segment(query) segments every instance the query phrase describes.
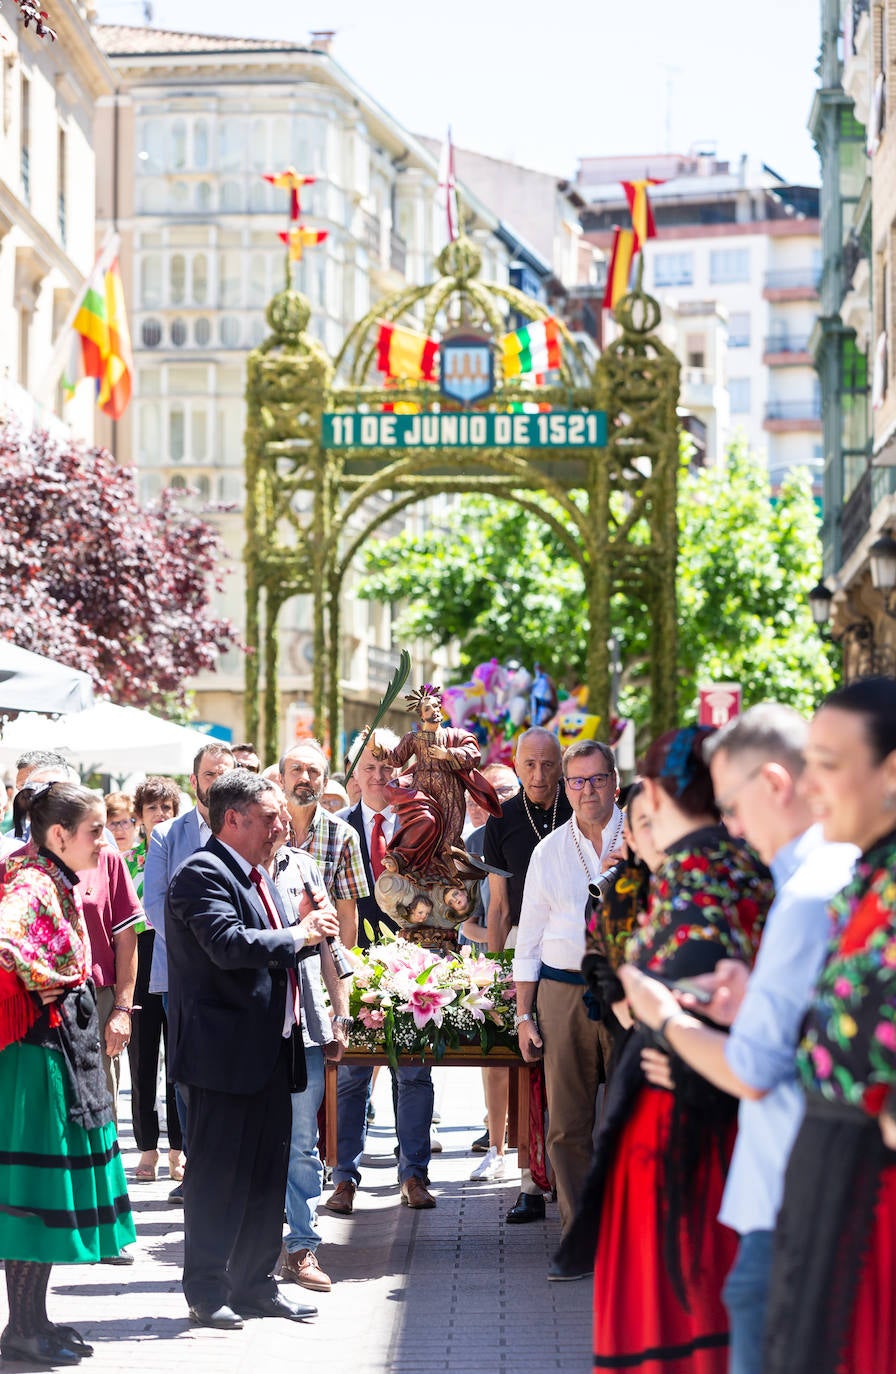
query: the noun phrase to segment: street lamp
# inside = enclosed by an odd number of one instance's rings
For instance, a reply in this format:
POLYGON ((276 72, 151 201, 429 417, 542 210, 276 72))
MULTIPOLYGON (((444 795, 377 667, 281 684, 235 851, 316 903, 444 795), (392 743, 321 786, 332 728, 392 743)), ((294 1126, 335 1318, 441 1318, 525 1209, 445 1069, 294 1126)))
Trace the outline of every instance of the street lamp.
POLYGON ((885 532, 871 547, 869 551, 870 573, 874 588, 886 596, 896 588, 896 540, 889 532, 885 532))
POLYGON ((810 609, 815 625, 821 630, 829 624, 831 614, 833 594, 823 582, 819 582, 808 594, 808 600, 810 609))

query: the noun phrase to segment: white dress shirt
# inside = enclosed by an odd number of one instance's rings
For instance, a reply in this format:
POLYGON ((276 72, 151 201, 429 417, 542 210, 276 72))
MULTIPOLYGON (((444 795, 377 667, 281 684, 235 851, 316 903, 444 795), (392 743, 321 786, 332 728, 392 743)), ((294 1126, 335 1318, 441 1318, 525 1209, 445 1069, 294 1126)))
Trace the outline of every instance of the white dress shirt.
POLYGON ((602 833, 600 855, 590 840, 583 835, 574 817, 540 841, 533 852, 527 872, 512 974, 516 982, 537 982, 542 964, 579 973, 585 952, 586 919, 585 914, 589 883, 598 881, 603 861, 622 842, 622 814, 614 804, 613 813, 602 833))
POLYGON ((383 818, 383 825, 382 829, 385 843, 388 845, 394 834, 396 827, 397 819, 391 807, 385 807, 381 813, 375 812, 361 800, 361 810, 368 855, 370 851, 374 815, 381 814, 383 818))

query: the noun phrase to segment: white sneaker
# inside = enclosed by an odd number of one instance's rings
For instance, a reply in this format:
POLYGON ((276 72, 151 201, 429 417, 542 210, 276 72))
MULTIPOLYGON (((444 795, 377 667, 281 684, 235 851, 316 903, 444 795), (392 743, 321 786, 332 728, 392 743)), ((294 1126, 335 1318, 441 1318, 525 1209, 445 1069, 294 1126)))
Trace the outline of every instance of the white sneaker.
POLYGON ((504 1178, 505 1170, 505 1160, 503 1155, 498 1155, 496 1147, 490 1147, 483 1159, 472 1172, 470 1176, 471 1181, 497 1181, 504 1178))

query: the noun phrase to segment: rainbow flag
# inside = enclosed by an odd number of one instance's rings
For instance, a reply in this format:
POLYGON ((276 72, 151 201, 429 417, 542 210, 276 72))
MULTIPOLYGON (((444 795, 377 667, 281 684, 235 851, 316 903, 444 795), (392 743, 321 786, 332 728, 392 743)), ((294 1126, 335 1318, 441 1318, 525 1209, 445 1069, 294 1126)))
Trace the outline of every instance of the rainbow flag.
POLYGON ((559 323, 555 318, 549 317, 541 321, 534 321, 513 333, 505 335, 502 340, 502 356, 503 374, 506 379, 530 373, 543 373, 557 369, 561 366, 562 348, 559 323))
POLYGON ((435 381, 438 344, 436 340, 405 327, 388 324, 381 324, 377 339, 377 369, 386 376, 406 380, 418 380, 435 381))
POLYGON ((618 302, 628 291, 632 262, 635 255, 634 230, 615 227, 603 304, 603 308, 613 310, 618 302))
POLYGON ((72 395, 80 381, 88 377, 96 381, 98 407, 113 420, 120 420, 130 401, 134 368, 132 351, 116 244, 112 253, 101 254, 85 287, 83 295, 76 307, 71 327, 73 334, 69 361, 62 378, 63 389, 68 396, 72 395))

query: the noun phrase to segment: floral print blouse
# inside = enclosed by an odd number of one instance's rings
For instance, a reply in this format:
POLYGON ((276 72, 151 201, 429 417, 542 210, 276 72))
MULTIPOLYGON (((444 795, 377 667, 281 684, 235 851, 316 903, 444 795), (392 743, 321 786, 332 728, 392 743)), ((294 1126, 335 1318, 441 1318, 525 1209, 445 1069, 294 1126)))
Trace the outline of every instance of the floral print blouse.
POLYGON ((670 978, 688 977, 711 971, 721 958, 737 958, 752 964, 764 920, 774 894, 771 876, 752 851, 730 837, 722 825, 704 827, 683 837, 667 853, 667 857, 654 876, 650 904, 641 929, 627 942, 626 958, 646 972, 670 978))
POLYGON ((896 830, 876 843, 858 862, 853 879, 831 902, 832 938, 809 1011, 797 1058, 798 1071, 806 1092, 878 1115, 890 1087, 896 1080, 896 830))

